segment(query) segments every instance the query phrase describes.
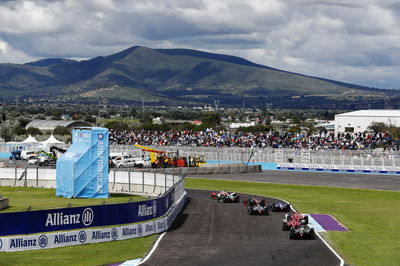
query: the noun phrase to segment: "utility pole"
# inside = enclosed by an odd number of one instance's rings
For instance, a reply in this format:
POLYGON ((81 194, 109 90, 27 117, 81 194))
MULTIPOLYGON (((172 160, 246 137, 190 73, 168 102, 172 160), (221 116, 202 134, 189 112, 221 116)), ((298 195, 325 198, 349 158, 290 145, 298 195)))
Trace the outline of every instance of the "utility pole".
POLYGON ((218 100, 214 100, 215 109, 217 112, 218 108, 218 105, 220 101, 218 100))

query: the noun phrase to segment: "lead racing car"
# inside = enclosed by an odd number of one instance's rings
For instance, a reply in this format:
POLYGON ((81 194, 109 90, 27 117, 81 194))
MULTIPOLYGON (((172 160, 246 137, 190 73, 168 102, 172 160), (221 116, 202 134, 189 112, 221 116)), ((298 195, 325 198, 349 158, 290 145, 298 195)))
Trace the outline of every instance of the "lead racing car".
POLYGON ((211 193, 211 198, 213 199, 215 199, 219 202, 226 203, 239 203, 240 201, 240 196, 238 195, 234 192, 228 192, 225 190, 219 192, 218 193, 214 192, 211 193))
POLYGON ((269 210, 267 205, 266 204, 265 199, 259 200, 254 197, 253 198, 249 198, 246 202, 246 199, 243 203, 246 207, 247 205, 247 213, 250 215, 267 215, 269 214, 269 210))

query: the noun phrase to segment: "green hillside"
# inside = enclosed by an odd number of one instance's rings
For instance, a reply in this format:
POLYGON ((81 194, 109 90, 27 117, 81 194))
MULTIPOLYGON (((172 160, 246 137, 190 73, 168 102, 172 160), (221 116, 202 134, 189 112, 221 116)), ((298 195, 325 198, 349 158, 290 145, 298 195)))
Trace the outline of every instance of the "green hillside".
POLYGON ((73 60, 55 59, 45 59, 23 65, 0 64, 0 92, 2 96, 42 97, 73 100, 78 98, 80 102, 89 102, 104 96, 111 102, 120 103, 139 103, 143 100, 147 103, 169 105, 178 104, 185 105, 204 103, 209 104, 218 99, 221 105, 235 105, 243 103, 254 106, 263 106, 268 102, 282 108, 311 108, 318 104, 322 108, 333 108, 351 104, 354 108, 367 102, 373 105, 383 104, 383 100, 398 102, 399 93, 387 90, 380 90, 292 73, 256 64, 238 57, 184 49, 152 49, 136 46, 112 55, 78 62, 73 60))

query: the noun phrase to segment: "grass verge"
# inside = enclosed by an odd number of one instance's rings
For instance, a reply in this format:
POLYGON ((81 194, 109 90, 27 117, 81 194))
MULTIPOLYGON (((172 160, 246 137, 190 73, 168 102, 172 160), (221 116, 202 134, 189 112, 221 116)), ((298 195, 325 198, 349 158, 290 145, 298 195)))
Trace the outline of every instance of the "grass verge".
POLYGON ((156 235, 128 240, 116 241, 103 243, 82 245, 51 249, 30 251, 12 252, 4 252, 0 253, 0 265, 55 265, 59 266, 68 265, 80 265, 84 266, 101 265, 106 265, 142 257, 151 247, 158 235, 156 235))
POLYGON ((4 197, 8 197, 10 206, 6 209, 0 211, 0 213, 11 212, 26 211, 30 205, 31 211, 38 210, 47 209, 64 208, 68 206, 73 207, 88 206, 93 205, 119 203, 127 203, 129 200, 134 201, 144 200, 144 198, 142 197, 125 194, 117 194, 105 199, 99 198, 95 199, 79 198, 70 199, 61 197, 55 197, 55 189, 39 188, 11 187, 0 187, 0 194, 4 197))
POLYGON ((327 232, 323 235, 339 254, 345 259, 346 263, 353 265, 399 265, 400 259, 400 243, 398 239, 398 222, 400 218, 400 192, 372 190, 306 186, 273 184, 203 179, 185 178, 185 184, 187 188, 218 190, 226 189, 232 191, 287 199, 298 210, 305 213, 330 214, 337 219, 351 231, 345 232, 327 232))

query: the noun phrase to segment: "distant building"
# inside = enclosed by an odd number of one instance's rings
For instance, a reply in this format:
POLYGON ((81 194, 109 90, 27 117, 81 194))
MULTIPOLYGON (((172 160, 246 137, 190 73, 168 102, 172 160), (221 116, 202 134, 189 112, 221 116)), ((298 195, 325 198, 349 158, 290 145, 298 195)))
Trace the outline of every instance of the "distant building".
POLYGON ((374 122, 379 122, 398 127, 400 127, 400 110, 374 110, 362 110, 345 113, 335 115, 335 132, 362 132, 367 131, 369 126, 374 122))
POLYGON ((331 121, 317 121, 316 125, 314 126, 319 127, 325 128, 328 131, 332 131, 332 133, 335 129, 335 121, 333 120, 331 121))
POLYGON ((203 122, 199 120, 198 120, 191 121, 191 124, 196 125, 201 125, 202 123, 203 122))
POLYGON ((240 127, 246 127, 255 126, 256 124, 256 123, 254 120, 253 122, 241 123, 230 123, 229 126, 230 129, 236 129, 240 127))
POLYGON ((27 124, 25 128, 27 129, 30 127, 38 128, 42 131, 52 131, 58 126, 66 127, 67 128, 85 127, 89 127, 92 126, 88 123, 83 121, 71 120, 66 121, 62 120, 33 120, 27 124))

